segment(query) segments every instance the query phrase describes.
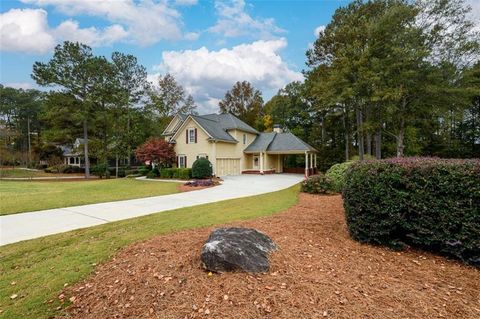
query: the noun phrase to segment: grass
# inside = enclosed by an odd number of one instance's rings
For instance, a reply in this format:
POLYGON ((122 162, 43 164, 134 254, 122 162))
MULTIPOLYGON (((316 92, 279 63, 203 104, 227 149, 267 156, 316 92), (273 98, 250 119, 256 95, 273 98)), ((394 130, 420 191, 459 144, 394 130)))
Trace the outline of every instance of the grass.
POLYGON ((0 215, 5 215, 23 212, 88 204, 137 198, 170 194, 178 192, 178 184, 171 182, 148 182, 131 179, 111 179, 109 180, 73 181, 0 181, 0 188, 1 199, 0 210, 0 215))
POLYGON ((68 174, 61 174, 47 173, 43 171, 39 170, 30 170, 17 168, 11 169, 13 168, 7 168, 3 167, 5 168, 0 168, 0 178, 24 178, 47 177, 51 177, 70 176, 74 176, 76 175, 68 174))
POLYGON ((95 265, 108 259, 119 249, 134 242, 183 229, 209 226, 233 221, 250 219, 274 214, 285 210, 297 202, 299 186, 295 186, 285 190, 251 197, 225 201, 170 211, 60 234, 3 246, 0 251, 0 272, 2 279, 0 283, 0 309, 4 318, 46 318, 63 313, 55 308, 61 306, 58 296, 65 284, 72 284, 88 276, 93 270, 95 265), (14 294, 18 296, 14 299, 9 298, 14 294))

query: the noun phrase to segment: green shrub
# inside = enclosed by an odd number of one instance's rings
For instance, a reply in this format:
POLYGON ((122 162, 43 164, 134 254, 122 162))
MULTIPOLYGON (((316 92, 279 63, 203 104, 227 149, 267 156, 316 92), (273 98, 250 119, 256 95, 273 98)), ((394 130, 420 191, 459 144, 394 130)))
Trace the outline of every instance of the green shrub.
POLYGON ((173 170, 175 169, 171 168, 161 168, 160 173, 160 177, 163 178, 172 178, 173 176, 173 170))
POLYGON ((192 177, 192 169, 188 168, 162 168, 160 171, 160 176, 161 178, 182 179, 191 179, 192 177))
POLYGON ((332 191, 333 185, 332 181, 322 173, 317 174, 319 175, 315 175, 311 176, 304 181, 302 183, 301 187, 301 191, 304 192, 312 194, 324 194, 328 193, 332 191))
POLYGON ((103 164, 98 164, 92 167, 91 169, 91 173, 96 176, 99 176, 100 178, 105 177, 107 178, 110 177, 110 173, 106 164, 102 163, 103 164))
POLYGON ((156 173, 152 170, 153 171, 149 171, 146 176, 146 178, 151 179, 155 178, 157 177, 156 173))
POLYGON ((353 163, 354 162, 346 162, 342 163, 336 164, 330 167, 326 173, 326 177, 330 178, 332 182, 333 191, 338 192, 342 192, 345 183, 345 179, 347 170, 353 163))
POLYGON ((212 176, 213 172, 212 165, 208 159, 204 158, 198 158, 192 165, 192 177, 194 178, 198 178, 202 179, 205 178, 209 178, 212 176))
POLYGON ((401 248, 410 245, 458 258, 469 264, 480 265, 480 160, 452 160, 425 158, 407 158, 354 163, 348 171, 343 195, 347 222, 350 234, 355 239, 362 242, 385 245, 394 248, 401 248))
POLYGON ((180 168, 179 170, 178 168, 179 174, 179 178, 182 179, 191 179, 193 173, 191 168, 180 168))
POLYGON ((142 175, 142 176, 146 176, 148 172, 152 169, 151 166, 140 166, 138 169, 138 173, 142 175))

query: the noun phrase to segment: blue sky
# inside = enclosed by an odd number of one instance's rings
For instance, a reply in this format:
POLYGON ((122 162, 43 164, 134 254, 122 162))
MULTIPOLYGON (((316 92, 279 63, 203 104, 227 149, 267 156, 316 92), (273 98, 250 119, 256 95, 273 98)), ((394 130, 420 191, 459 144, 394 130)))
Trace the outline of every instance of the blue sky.
POLYGON ((349 1, 330 0, 302 1, 210 1, 194 0, 146 1, 122 0, 24 0, 18 1, 4 0, 0 2, 1 63, 1 84, 25 88, 37 87, 30 77, 32 65, 35 61, 49 61, 54 45, 66 40, 85 42, 92 47, 95 54, 109 56, 114 50, 135 55, 146 68, 152 81, 160 74, 171 73, 194 97, 202 111, 215 111, 219 100, 236 81, 248 80, 264 93, 265 100, 286 84, 295 80, 302 80, 301 70, 305 68, 305 51, 315 39, 314 29, 328 23, 336 8, 345 4, 349 1))

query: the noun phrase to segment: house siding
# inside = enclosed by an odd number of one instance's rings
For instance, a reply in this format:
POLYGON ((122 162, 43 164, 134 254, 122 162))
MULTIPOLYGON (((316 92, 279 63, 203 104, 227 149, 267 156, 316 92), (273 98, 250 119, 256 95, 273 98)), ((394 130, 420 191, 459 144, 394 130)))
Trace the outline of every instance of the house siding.
POLYGON ((188 119, 186 124, 178 134, 175 139, 176 143, 174 148, 177 155, 185 155, 187 158, 187 167, 191 168, 193 163, 197 158, 198 155, 202 154, 206 154, 211 162, 214 163, 213 148, 213 143, 207 140, 209 137, 201 127, 195 123, 192 119, 188 119), (186 130, 190 128, 197 128, 197 143, 187 143, 186 136, 186 130))

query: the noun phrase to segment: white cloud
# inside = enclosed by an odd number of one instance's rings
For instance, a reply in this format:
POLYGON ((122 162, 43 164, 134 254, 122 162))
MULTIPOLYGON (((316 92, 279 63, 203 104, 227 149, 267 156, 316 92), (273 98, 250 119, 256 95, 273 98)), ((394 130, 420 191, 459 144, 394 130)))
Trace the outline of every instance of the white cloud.
POLYGON ((67 15, 74 16, 82 14, 102 18, 116 25, 121 25, 129 34, 128 41, 142 45, 149 45, 165 39, 169 40, 182 38, 182 33, 180 29, 181 22, 180 15, 176 10, 170 7, 166 1, 156 2, 149 0, 137 2, 130 0, 106 0, 100 1, 78 0, 21 0, 25 3, 41 6, 53 6, 59 11, 67 15))
POLYGON ((185 34, 184 38, 189 41, 194 41, 198 39, 200 35, 199 33, 195 32, 190 32, 185 34))
POLYGON ((3 84, 5 85, 3 86, 7 87, 11 87, 17 89, 31 89, 34 87, 32 83, 24 82, 11 82, 3 84))
POLYGON ((183 6, 189 6, 196 5, 198 2, 198 0, 175 0, 175 4, 183 6))
POLYGON ((316 29, 315 27, 314 33, 315 37, 318 37, 319 33, 325 30, 326 26, 325 25, 322 25, 318 26, 316 29))
POLYGON ((258 38, 265 39, 273 38, 277 34, 285 32, 286 31, 276 26, 274 19, 270 18, 264 19, 259 18, 255 19, 245 12, 245 0, 231 0, 227 2, 219 1, 215 1, 215 8, 219 18, 216 24, 208 29, 210 32, 220 34, 227 37, 249 36, 253 35, 258 38))
POLYGON ((47 12, 40 9, 12 9, 7 12, 0 14, 0 51, 16 51, 36 53, 47 53, 55 44, 55 39, 49 32, 47 17, 47 12))
POLYGON ((77 21, 71 20, 66 20, 60 24, 57 28, 51 32, 60 40, 65 40, 76 41, 95 47, 95 46, 108 45, 127 37, 127 32, 119 25, 112 25, 101 31, 93 27, 81 29, 77 21))
MULTIPOLYGON (((290 69, 278 52, 288 44, 284 38, 275 40, 261 41, 236 46, 230 49, 225 48, 218 51, 211 51, 204 47, 197 50, 175 51, 163 52, 162 56, 163 62, 154 69, 162 74, 170 73, 183 85, 188 93, 193 95, 196 101, 201 107, 203 112, 213 112, 218 111, 218 102, 233 85, 237 81, 249 81, 258 89, 265 92, 279 89, 291 81, 303 81, 303 75, 290 69)), ((155 79, 159 74, 150 75, 150 79, 155 79)))
POLYGON ((112 25, 102 30, 94 27, 86 28, 80 28, 78 22, 73 20, 67 20, 63 22, 55 28, 50 28, 47 19, 47 12, 42 9, 12 9, 7 12, 0 15, 0 32, 1 36, 0 47, 1 51, 36 53, 41 54, 46 53, 53 49, 56 43, 66 40, 77 41, 93 46, 107 45, 127 37, 127 32, 119 25, 112 25))

